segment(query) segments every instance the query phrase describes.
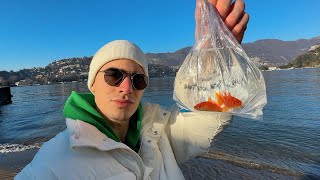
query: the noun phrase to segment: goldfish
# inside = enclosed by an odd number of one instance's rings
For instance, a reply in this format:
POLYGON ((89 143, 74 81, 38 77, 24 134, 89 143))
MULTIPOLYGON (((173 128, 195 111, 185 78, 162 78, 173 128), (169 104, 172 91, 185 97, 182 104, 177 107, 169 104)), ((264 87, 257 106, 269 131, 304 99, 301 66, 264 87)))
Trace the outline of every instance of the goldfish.
POLYGON ((242 101, 232 96, 231 97, 230 91, 228 94, 226 91, 222 94, 218 92, 215 93, 215 96, 218 102, 217 103, 220 107, 222 106, 227 108, 226 109, 234 108, 238 108, 242 107, 242 101))
POLYGON ((230 92, 228 94, 226 91, 222 93, 218 92, 215 92, 215 95, 217 102, 213 101, 209 96, 208 101, 202 102, 194 106, 195 109, 203 111, 211 111, 224 112, 228 111, 233 108, 241 108, 242 106, 242 101, 232 96, 230 92))
POLYGON ((208 101, 202 102, 198 104, 195 106, 194 107, 195 109, 203 111, 216 111, 221 112, 222 110, 223 109, 219 106, 218 106, 209 96, 208 101))

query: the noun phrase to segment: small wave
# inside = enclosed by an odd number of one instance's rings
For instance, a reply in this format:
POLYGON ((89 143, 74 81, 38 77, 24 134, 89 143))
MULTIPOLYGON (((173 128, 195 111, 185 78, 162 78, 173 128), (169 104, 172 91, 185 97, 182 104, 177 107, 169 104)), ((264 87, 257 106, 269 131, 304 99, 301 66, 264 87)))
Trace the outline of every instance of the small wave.
POLYGON ((273 173, 276 173, 289 176, 294 176, 298 177, 303 175, 303 173, 287 169, 283 168, 268 164, 260 163, 243 159, 238 157, 227 154, 222 153, 218 152, 211 152, 200 155, 199 157, 210 159, 221 160, 237 166, 246 168, 260 170, 269 171, 273 173))
POLYGON ((37 143, 30 145, 14 144, 9 144, 5 143, 7 144, 0 144, 0 153, 6 153, 19 152, 24 151, 35 148, 39 148, 41 147, 41 143, 37 143))

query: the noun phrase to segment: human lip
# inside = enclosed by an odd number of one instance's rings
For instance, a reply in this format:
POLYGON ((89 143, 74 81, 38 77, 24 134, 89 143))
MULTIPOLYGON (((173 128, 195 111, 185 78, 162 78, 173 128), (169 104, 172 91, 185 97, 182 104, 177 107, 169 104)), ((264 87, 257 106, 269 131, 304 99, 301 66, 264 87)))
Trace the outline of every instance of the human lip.
POLYGON ((117 100, 113 100, 113 101, 117 106, 122 108, 130 106, 132 103, 133 105, 133 101, 131 100, 115 99, 117 100))

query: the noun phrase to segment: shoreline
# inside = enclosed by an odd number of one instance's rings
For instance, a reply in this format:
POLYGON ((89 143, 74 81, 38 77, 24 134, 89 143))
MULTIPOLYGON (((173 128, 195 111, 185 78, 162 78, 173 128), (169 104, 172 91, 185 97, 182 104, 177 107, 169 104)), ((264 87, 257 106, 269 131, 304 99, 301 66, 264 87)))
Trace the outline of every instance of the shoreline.
MULTIPOLYGON (((87 81, 68 81, 64 82, 60 82, 45 84, 39 84, 39 83, 28 85, 8 85, 7 87, 18 87, 33 86, 37 86, 50 85, 65 84, 82 83, 86 83, 87 81)), ((320 69, 320 65, 319 67, 308 67, 294 68, 290 68, 282 69, 278 68, 274 69, 270 69, 264 70, 261 69, 259 70, 263 72, 268 71, 266 72, 279 71, 294 70, 311 69, 320 69)), ((166 76, 162 77, 160 76, 158 77, 150 77, 148 78, 153 79, 170 78, 175 78, 175 76, 166 76)), ((7 86, 0 86, 1 87, 5 87, 7 86)))
POLYGON ((17 173, 5 170, 4 170, 0 168, 0 179, 14 179, 14 178, 17 173))
POLYGON ((19 173, 26 165, 30 163, 34 156, 38 151, 40 149, 36 148, 35 148, 20 152, 5 153, 1 154, 0 155, 0 179, 13 179, 15 175, 19 173))

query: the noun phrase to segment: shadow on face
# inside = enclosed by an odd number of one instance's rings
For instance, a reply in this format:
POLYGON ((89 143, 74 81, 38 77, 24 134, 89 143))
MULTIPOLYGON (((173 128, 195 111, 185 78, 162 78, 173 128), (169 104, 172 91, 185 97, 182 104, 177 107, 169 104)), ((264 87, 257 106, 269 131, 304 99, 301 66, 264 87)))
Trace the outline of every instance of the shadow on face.
POLYGON ((126 59, 119 59, 107 63, 101 67, 95 78, 95 80, 91 88, 91 89, 95 96, 95 100, 96 104, 98 110, 105 119, 108 120, 119 123, 128 121, 137 109, 143 94, 144 90, 137 90, 133 88, 130 76, 126 77, 118 86, 112 86, 106 83, 104 76, 105 76, 104 70, 111 68, 120 69, 125 72, 132 74, 137 73, 144 74, 142 67, 134 61, 126 59))

